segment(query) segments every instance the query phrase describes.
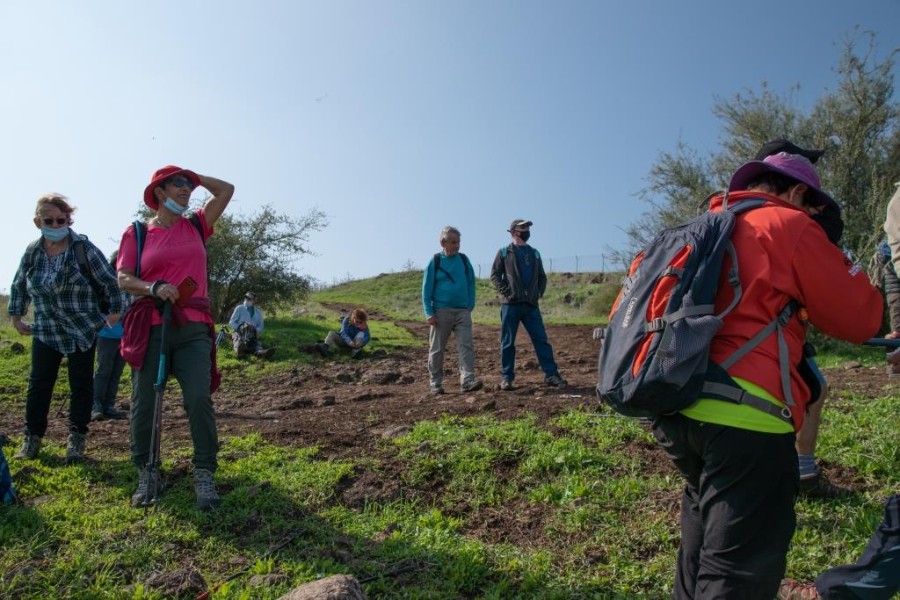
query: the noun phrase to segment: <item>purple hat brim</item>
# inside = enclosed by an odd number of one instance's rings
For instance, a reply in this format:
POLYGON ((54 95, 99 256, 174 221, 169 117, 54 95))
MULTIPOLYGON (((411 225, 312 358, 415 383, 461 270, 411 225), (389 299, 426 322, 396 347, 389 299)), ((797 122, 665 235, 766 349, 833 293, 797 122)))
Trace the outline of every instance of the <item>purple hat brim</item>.
POLYGON ((728 187, 728 192, 745 190, 747 185, 756 178, 766 173, 772 172, 780 174, 800 183, 806 184, 813 192, 813 199, 819 201, 813 205, 819 206, 828 205, 840 213, 840 207, 830 196, 821 190, 805 182, 799 180, 796 176, 769 163, 762 161, 755 160, 746 163, 737 169, 733 175, 728 187))

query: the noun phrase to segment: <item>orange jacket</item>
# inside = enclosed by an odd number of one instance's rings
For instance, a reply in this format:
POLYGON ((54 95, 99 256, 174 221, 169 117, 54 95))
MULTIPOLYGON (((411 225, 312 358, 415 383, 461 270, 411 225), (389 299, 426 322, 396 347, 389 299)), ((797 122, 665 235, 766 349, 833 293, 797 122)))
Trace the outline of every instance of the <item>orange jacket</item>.
MULTIPOLYGON (((864 270, 847 259, 840 249, 830 242, 822 229, 803 211, 771 195, 755 192, 733 192, 728 195, 729 203, 751 198, 767 200, 765 206, 738 215, 731 239, 736 251, 743 294, 741 301, 725 318, 723 326, 711 343, 711 359, 721 363, 768 324, 791 299, 796 299, 806 310, 810 322, 827 335, 859 344, 875 335, 880 327, 883 312, 882 295, 871 284, 864 270)), ((779 366, 777 340, 774 333, 731 367, 729 374, 757 384, 784 402, 779 366)), ((797 405, 791 409, 795 429, 802 427, 810 392, 795 368, 801 360, 807 327, 794 315, 784 331, 789 353, 792 393, 797 405)), ((732 261, 726 256, 716 304, 716 311, 724 309, 733 297, 726 273, 732 261)), ((717 196, 711 202, 710 211, 722 210, 723 196, 717 196)))

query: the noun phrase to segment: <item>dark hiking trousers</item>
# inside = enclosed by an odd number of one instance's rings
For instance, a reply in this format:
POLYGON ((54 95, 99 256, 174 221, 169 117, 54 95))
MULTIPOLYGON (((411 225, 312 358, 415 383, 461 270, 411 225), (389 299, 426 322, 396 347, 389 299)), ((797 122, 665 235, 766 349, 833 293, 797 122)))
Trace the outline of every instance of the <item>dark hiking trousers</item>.
POLYGON ((678 414, 658 418, 654 423, 654 435, 686 479, 681 508, 681 540, 678 555, 674 599, 689 599, 772 600, 776 595, 786 567, 786 556, 796 523, 794 503, 799 483, 798 464, 794 433, 770 434, 701 422, 678 414))
POLYGON ((855 564, 839 566, 826 571, 817 578, 815 584, 820 595, 827 600, 889 600, 900 590, 900 495, 895 494, 888 499, 885 507, 883 521, 876 530, 863 553, 855 564))
POLYGON ((88 432, 92 402, 95 345, 84 351, 76 351, 67 355, 62 354, 35 337, 32 341, 31 360, 31 368, 26 399, 25 429, 28 433, 43 437, 48 425, 48 418, 52 396, 63 356, 67 356, 67 365, 70 396, 68 422, 69 430, 84 434, 88 432))

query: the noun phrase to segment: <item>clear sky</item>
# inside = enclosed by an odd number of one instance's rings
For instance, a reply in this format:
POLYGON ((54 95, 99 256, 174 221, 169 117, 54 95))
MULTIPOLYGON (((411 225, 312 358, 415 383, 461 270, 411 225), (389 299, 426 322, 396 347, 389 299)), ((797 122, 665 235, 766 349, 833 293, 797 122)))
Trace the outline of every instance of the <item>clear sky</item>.
POLYGON ((401 270, 408 260, 421 267, 438 248, 440 227, 451 223, 462 230, 462 249, 476 265, 490 263, 513 217, 534 220, 531 243, 546 257, 600 255, 606 246, 624 246, 623 229, 648 208, 635 197, 660 152, 673 150, 680 139, 705 154, 718 148, 720 124, 710 112, 716 99, 767 83, 779 94, 799 85, 793 100, 803 109, 838 82, 833 69, 854 26, 877 32, 880 59, 900 43, 900 0, 763 0, 748 2, 647 0, 533 1, 193 1, 3 0, 0 4, 0 175, 4 218, 1 223, 0 290, 7 291, 26 245, 39 235, 31 220, 36 199, 49 190, 67 195, 77 207, 75 227, 109 253, 141 204, 142 191, 155 168, 172 163, 233 182, 238 189, 229 210, 248 214, 266 203, 297 217, 318 206, 331 223, 309 241, 317 255, 299 259, 300 271, 324 282, 401 270))

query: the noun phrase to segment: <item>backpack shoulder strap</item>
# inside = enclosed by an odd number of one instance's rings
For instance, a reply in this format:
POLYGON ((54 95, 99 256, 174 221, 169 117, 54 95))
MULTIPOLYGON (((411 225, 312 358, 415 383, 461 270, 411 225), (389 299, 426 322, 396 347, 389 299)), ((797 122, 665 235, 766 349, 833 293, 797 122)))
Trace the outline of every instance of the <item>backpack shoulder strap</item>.
POLYGON ((200 221, 199 215, 195 212, 188 218, 197 231, 205 247, 206 244, 206 239, 205 239, 203 227, 200 221))
POLYGON ((434 266, 435 276, 440 268, 441 257, 441 253, 435 253, 433 258, 433 262, 434 266))
POLYGON ((141 269, 141 257, 146 238, 147 230, 147 224, 140 220, 135 220, 133 224, 135 233, 136 249, 136 256, 135 277, 140 279, 141 269))
POLYGON ((502 246, 500 250, 500 254, 501 258, 505 260, 508 254, 508 246, 502 246))

